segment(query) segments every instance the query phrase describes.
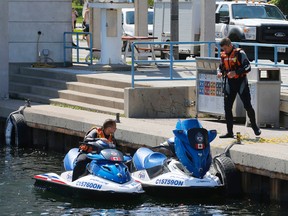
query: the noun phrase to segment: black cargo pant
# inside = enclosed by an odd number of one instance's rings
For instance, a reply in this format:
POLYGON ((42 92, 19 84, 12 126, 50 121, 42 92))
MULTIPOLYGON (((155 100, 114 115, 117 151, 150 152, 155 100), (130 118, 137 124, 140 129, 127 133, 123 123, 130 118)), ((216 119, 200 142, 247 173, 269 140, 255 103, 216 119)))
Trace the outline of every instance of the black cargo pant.
POLYGON ((75 166, 73 170, 72 181, 75 181, 76 180, 81 176, 87 173, 87 172, 86 168, 87 164, 91 162, 91 159, 88 158, 86 153, 79 153, 78 157, 77 155, 77 160, 75 166))
POLYGON ((232 79, 224 78, 226 79, 224 89, 224 102, 225 116, 227 128, 227 132, 233 134, 233 114, 232 112, 233 104, 237 95, 238 93, 240 97, 248 116, 249 117, 252 128, 253 128, 257 127, 255 117, 255 112, 251 104, 251 100, 250 89, 249 89, 247 77, 245 77, 247 76, 236 79, 232 79))

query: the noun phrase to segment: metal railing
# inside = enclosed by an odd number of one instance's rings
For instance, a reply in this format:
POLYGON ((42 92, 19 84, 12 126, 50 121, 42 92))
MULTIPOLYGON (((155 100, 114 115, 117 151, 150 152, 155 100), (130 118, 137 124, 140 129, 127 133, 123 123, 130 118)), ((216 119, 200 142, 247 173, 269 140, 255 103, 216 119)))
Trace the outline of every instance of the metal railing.
POLYGON ((63 41, 64 59, 64 66, 66 66, 67 50, 72 49, 76 49, 76 61, 73 61, 73 55, 72 58, 72 63, 83 64, 92 64, 93 59, 91 58, 93 57, 92 48, 93 41, 92 40, 92 34, 89 32, 64 32, 63 37, 63 41), (89 35, 90 39, 90 46, 88 47, 81 47, 79 41, 79 35, 89 35), (88 50, 90 51, 89 55, 90 57, 90 61, 80 61, 80 50, 88 50), (73 46, 73 35, 76 35, 75 45, 77 46, 73 46))
POLYGON ((217 43, 213 42, 173 42, 169 41, 171 42, 136 42, 132 43, 131 52, 132 50, 131 58, 132 62, 131 69, 131 76, 132 80, 131 83, 131 87, 134 88, 135 81, 152 81, 183 80, 195 80, 197 79, 193 77, 189 78, 174 78, 173 75, 173 69, 174 63, 183 62, 183 63, 196 62, 196 60, 194 59, 180 60, 175 60, 173 56, 174 51, 174 46, 179 45, 197 45, 204 44, 208 45, 208 55, 211 56, 211 45, 217 43), (135 76, 135 64, 150 64, 152 63, 169 63, 169 78, 164 78, 136 79, 135 76), (159 46, 168 45, 169 49, 169 59, 163 60, 152 59, 146 60, 136 60, 135 57, 135 46, 142 45, 140 44, 145 45, 150 45, 148 44, 159 46))
MULTIPOLYGON (((193 42, 173 42, 170 41, 166 42, 136 42, 132 43, 131 52, 131 58, 132 62, 131 69, 131 87, 134 88, 135 82, 138 81, 153 81, 190 80, 197 80, 194 77, 190 78, 173 78, 173 69, 174 63, 185 63, 196 62, 196 59, 176 60, 173 58, 174 48, 176 46, 184 45, 203 46, 203 45, 208 46, 208 57, 214 58, 215 55, 220 57, 220 51, 221 51, 220 47, 219 42, 203 42, 199 41, 193 42), (135 76, 135 64, 150 64, 152 63, 169 63, 169 78, 166 77, 162 78, 150 78, 144 79, 140 78, 136 79, 135 76), (157 59, 139 60, 136 59, 135 51, 135 47, 141 45, 150 45, 155 47, 160 46, 168 45, 169 49, 169 59, 161 60, 157 59), (218 51, 214 52, 216 46, 218 51)), ((278 48, 284 48, 288 51, 288 45, 282 44, 272 44, 248 43, 232 42, 236 47, 243 46, 249 46, 254 47, 254 61, 250 64, 257 66, 261 65, 265 66, 280 67, 288 67, 288 64, 282 64, 278 63, 278 48), (258 47, 270 47, 274 48, 274 62, 270 63, 258 62, 258 47)), ((160 48, 155 50, 161 50, 160 48)))

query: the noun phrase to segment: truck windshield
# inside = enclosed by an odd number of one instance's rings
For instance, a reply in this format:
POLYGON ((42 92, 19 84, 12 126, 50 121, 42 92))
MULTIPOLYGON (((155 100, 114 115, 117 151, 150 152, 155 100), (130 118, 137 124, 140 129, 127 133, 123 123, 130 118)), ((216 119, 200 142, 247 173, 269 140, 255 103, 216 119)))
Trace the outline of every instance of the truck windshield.
POLYGON ((250 4, 233 4, 232 7, 233 15, 232 15, 234 19, 272 19, 285 20, 285 18, 281 11, 276 7, 272 5, 268 5, 250 4))
MULTIPOLYGON (((128 11, 126 17, 126 23, 129 24, 135 24, 134 17, 134 11, 128 11)), ((154 13, 151 11, 149 11, 148 14, 148 25, 151 24, 149 25, 153 25, 153 17, 154 13)))

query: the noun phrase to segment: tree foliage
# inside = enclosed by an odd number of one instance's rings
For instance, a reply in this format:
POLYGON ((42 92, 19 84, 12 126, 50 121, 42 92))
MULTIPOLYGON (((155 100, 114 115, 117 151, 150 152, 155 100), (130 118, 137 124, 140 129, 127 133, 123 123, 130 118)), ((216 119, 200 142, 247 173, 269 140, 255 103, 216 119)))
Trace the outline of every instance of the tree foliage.
POLYGON ((84 4, 84 0, 72 0, 72 3, 75 5, 83 5, 84 4))
MULTIPOLYGON (((83 5, 84 1, 85 0, 72 0, 72 3, 75 5, 83 5)), ((149 7, 153 7, 154 5, 154 0, 148 0, 148 5, 149 7)))
POLYGON ((280 10, 286 15, 288 15, 288 7, 287 0, 272 0, 268 2, 272 4, 273 4, 279 7, 280 10))

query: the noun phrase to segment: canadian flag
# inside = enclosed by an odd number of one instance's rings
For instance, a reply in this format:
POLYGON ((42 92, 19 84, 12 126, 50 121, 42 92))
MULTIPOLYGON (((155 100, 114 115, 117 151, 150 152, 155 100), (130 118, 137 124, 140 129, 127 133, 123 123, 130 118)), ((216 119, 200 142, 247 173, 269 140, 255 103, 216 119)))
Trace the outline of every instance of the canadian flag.
POLYGON ((195 147, 197 150, 201 150, 205 148, 205 145, 201 143, 197 144, 196 143, 195 147))
POLYGON ((120 161, 120 158, 118 157, 111 157, 110 160, 113 161, 120 161))

